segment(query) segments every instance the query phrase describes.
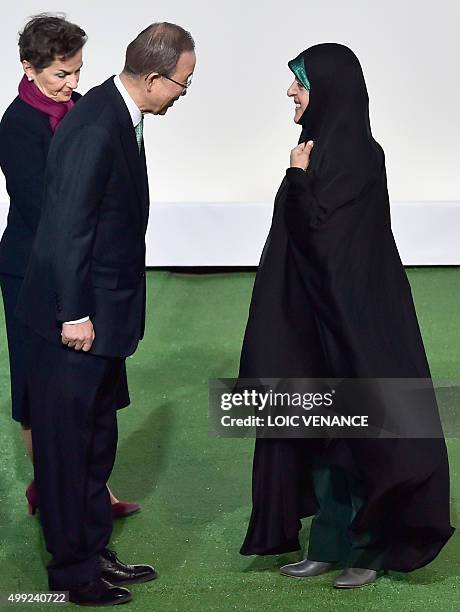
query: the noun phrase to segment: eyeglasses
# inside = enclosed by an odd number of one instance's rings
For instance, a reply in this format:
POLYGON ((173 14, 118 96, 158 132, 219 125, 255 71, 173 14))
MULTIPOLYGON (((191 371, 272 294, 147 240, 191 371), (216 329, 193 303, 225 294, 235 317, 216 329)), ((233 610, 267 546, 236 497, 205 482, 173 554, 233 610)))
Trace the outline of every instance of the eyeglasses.
POLYGON ((162 77, 176 84, 182 88, 186 90, 191 85, 192 81, 192 75, 188 77, 186 84, 181 83, 163 74, 160 74, 162 77))

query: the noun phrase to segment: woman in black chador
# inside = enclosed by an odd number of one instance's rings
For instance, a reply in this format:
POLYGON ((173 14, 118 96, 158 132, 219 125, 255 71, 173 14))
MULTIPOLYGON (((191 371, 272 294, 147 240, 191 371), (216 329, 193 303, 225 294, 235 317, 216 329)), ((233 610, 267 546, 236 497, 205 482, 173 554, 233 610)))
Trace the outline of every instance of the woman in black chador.
MULTIPOLYGON (((384 153, 371 134, 366 86, 358 59, 346 46, 322 43, 308 49, 288 64, 296 78, 287 92, 296 104, 294 121, 303 127, 298 146, 291 153, 291 164, 277 194, 271 228, 256 277, 241 357, 240 378, 430 378, 430 374, 408 282, 391 231, 384 153)), ((299 549, 300 518, 314 514, 306 559, 280 568, 283 575, 309 577, 325 573, 337 562, 344 568, 333 584, 338 587, 356 587, 373 582, 382 570, 407 572, 425 565, 435 558, 454 531, 450 524, 448 459, 443 437, 420 439, 341 439, 328 444, 312 439, 256 439, 253 469, 253 511, 241 554, 278 554, 299 549)))

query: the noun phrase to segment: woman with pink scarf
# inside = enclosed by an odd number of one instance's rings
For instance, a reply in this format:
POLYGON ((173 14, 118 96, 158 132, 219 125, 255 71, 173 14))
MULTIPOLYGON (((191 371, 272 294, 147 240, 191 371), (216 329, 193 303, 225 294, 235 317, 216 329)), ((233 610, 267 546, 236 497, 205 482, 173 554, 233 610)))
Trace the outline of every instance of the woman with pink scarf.
MULTIPOLYGON (((29 331, 15 315, 16 302, 26 270, 30 253, 40 217, 47 154, 53 134, 67 114, 81 96, 74 91, 77 87, 82 66, 82 50, 87 38, 83 30, 63 17, 46 14, 42 14, 32 18, 19 35, 19 51, 24 73, 19 85, 19 94, 5 112, 0 124, 0 166, 5 176, 10 202, 7 226, 0 242, 0 284, 3 297, 10 364, 12 411, 13 419, 21 423, 23 437, 29 456, 33 460, 32 434, 29 422, 29 403, 25 381, 27 351, 29 331)), ((111 493, 113 517, 125 516, 138 510, 140 505, 120 501, 111 493)), ((39 504, 33 480, 27 489, 26 494, 30 513, 34 514, 39 504)), ((126 377, 119 389, 120 409, 130 403, 126 377)))

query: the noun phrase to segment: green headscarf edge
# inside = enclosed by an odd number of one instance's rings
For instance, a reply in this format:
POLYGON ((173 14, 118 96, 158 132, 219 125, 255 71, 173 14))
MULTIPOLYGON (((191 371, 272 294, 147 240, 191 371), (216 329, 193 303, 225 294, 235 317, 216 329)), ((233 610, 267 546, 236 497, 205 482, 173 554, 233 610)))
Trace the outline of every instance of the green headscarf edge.
POLYGON ((310 92, 311 86, 309 80, 307 76, 304 63, 303 54, 301 54, 294 59, 288 62, 288 66, 294 74, 298 81, 310 92))

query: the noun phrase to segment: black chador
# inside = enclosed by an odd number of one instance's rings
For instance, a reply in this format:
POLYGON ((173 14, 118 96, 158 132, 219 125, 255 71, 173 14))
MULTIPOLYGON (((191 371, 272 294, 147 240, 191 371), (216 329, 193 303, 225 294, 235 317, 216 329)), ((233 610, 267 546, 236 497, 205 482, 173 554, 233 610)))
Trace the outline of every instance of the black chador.
MULTIPOLYGON (((299 142, 315 141, 308 169, 288 168, 276 197, 272 224, 257 273, 241 357, 240 378, 314 377, 343 378, 431 378, 409 285, 391 230, 384 153, 372 136, 369 119, 367 88, 358 59, 346 46, 321 43, 300 55, 311 87, 308 107, 300 119, 303 128, 299 142)), ((276 554, 299 549, 300 518, 316 514, 320 495, 344 532, 340 550, 326 550, 335 540, 331 525, 311 524, 310 549, 316 559, 336 553, 350 566, 409 571, 429 563, 437 555, 453 533, 449 516, 449 474, 445 441, 442 437, 421 439, 370 439, 336 440, 327 445, 318 440, 256 439, 253 469, 253 511, 241 554, 276 554), (345 521, 347 502, 341 494, 346 490, 355 502, 345 521)))

